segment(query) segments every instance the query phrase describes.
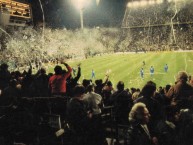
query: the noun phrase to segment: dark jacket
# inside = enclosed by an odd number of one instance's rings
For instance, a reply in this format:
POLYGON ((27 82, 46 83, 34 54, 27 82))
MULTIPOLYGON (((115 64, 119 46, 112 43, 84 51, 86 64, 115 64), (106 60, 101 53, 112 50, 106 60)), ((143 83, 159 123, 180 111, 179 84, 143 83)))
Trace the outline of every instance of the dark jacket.
POLYGON ((75 99, 77 98, 72 98, 67 106, 67 121, 72 129, 78 133, 79 133, 83 132, 82 133, 87 131, 89 127, 90 119, 88 117, 86 104, 81 100, 75 99))
POLYGON ((125 145, 153 145, 152 139, 150 138, 141 126, 140 124, 136 123, 131 123, 131 124, 126 133, 125 140, 125 145))
POLYGON ((175 143, 176 129, 175 125, 170 122, 163 120, 162 120, 158 122, 156 129, 158 137, 159 143, 159 145, 175 145, 175 143))
POLYGON ((128 119, 128 115, 130 111, 133 104, 131 97, 131 94, 129 93, 125 90, 121 91, 117 91, 112 95, 110 99, 112 103, 112 104, 114 107, 115 114, 117 118, 118 123, 124 124, 126 123, 127 125, 128 119))

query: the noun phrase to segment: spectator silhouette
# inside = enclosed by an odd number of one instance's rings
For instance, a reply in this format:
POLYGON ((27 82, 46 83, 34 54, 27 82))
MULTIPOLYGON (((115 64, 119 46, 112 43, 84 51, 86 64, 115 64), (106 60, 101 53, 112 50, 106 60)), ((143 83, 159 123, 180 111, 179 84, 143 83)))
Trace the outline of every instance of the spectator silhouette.
POLYGON ((124 90, 124 83, 125 82, 119 81, 117 85, 117 91, 112 94, 111 98, 110 98, 115 110, 115 113, 117 121, 120 124, 128 124, 128 116, 129 112, 131 109, 132 105, 132 101, 131 94, 126 90, 124 90))
POLYGON ((10 72, 8 70, 8 65, 4 63, 0 65, 0 90, 2 90, 2 91, 7 87, 9 86, 9 81, 11 77, 10 72))
POLYGON ((125 138, 126 142, 125 145, 153 145, 152 136, 149 130, 147 125, 149 121, 150 115, 148 110, 145 105, 146 104, 140 103, 136 103, 132 108, 129 114, 129 118, 130 126, 127 131, 125 138))
POLYGON ((83 102, 83 97, 85 92, 85 88, 81 85, 77 85, 74 89, 74 95, 71 99, 67 106, 67 121, 70 127, 70 129, 74 132, 74 136, 73 134, 72 139, 73 145, 77 145, 77 144, 81 145, 85 145, 87 144, 90 127, 91 122, 92 114, 88 109, 84 101, 83 102))
POLYGON ((179 72, 177 77, 177 81, 174 86, 171 87, 167 93, 166 95, 170 100, 174 99, 172 100, 177 100, 188 99, 192 97, 193 95, 193 87, 189 84, 187 83, 188 79, 188 77, 187 73, 182 71, 183 72, 179 72))
POLYGON ((78 85, 78 80, 80 79, 81 75, 81 68, 79 64, 77 74, 75 77, 71 77, 73 76, 71 75, 68 77, 66 83, 67 81, 67 95, 69 96, 73 96, 73 90, 76 85, 78 85))
POLYGON ((155 134, 154 129, 157 123, 161 118, 162 120, 163 115, 161 106, 157 100, 156 101, 154 97, 156 89, 156 84, 154 82, 150 81, 145 84, 145 85, 142 89, 142 97, 139 98, 134 101, 137 102, 141 102, 145 104, 151 115, 151 116, 150 120, 148 124, 149 128, 153 135, 154 132, 155 134))
POLYGON ((72 68, 66 63, 62 62, 62 65, 63 63, 66 67, 68 71, 66 73, 63 69, 62 71, 62 67, 58 65, 57 66, 56 65, 54 69, 55 73, 54 75, 50 77, 49 82, 49 87, 51 91, 51 94, 54 95, 66 95, 66 80, 70 75, 72 71, 72 68))
POLYGON ((105 106, 111 105, 110 98, 110 97, 112 94, 114 90, 113 86, 111 81, 108 81, 106 85, 103 87, 102 92, 103 101, 105 106))

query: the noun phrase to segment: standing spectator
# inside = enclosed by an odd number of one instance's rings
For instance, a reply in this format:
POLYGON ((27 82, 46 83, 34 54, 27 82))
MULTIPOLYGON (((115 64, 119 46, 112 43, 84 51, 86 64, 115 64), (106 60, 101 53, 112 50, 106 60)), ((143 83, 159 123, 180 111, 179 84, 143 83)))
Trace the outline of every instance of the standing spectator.
POLYGON ((103 87, 102 92, 103 101, 105 106, 111 105, 110 104, 110 97, 114 91, 114 89, 111 81, 108 81, 106 85, 103 87))
POLYGON ((63 71, 61 66, 57 65, 54 69, 55 73, 54 75, 50 77, 49 82, 49 87, 51 91, 51 94, 54 95, 65 95, 66 93, 66 80, 70 75, 72 71, 72 68, 66 63, 62 62, 62 65, 63 63, 66 67, 68 71, 67 72, 63 71))
POLYGON ((48 97, 49 95, 48 85, 49 79, 47 73, 46 75, 46 70, 43 68, 41 68, 38 73, 35 79, 35 87, 36 97, 48 97))
POLYGON ((8 65, 4 63, 0 65, 0 90, 2 90, 2 91, 7 87, 9 86, 9 81, 11 77, 10 72, 8 70, 8 65))
POLYGON ((73 96, 73 89, 74 89, 77 84, 78 86, 78 80, 80 79, 81 75, 81 68, 79 64, 78 67, 78 71, 76 76, 72 77, 72 75, 71 75, 68 77, 66 83, 67 81, 67 95, 69 96, 73 96))
POLYGON ((88 93, 84 95, 83 101, 84 100, 88 105, 88 106, 92 111, 93 115, 99 115, 101 112, 100 105, 102 105, 102 99, 101 95, 98 94, 94 92, 94 85, 89 85, 87 88, 88 93))
POLYGON ((110 98, 112 103, 115 108, 115 113, 117 122, 121 124, 128 124, 128 114, 131 109, 132 103, 133 103, 132 101, 131 94, 126 90, 124 90, 124 82, 120 81, 119 81, 117 85, 117 90, 116 92, 112 94, 111 98, 110 98))
POLYGON ((179 72, 177 77, 177 81, 175 85, 170 88, 166 95, 170 100, 177 100, 188 99, 192 97, 193 95, 193 87, 189 84, 188 84, 187 80, 188 82, 188 76, 186 72, 182 71, 183 72, 179 72))
POLYGON ((70 101, 67 106, 67 121, 69 125, 70 128, 74 133, 72 137, 72 145, 85 145, 87 144, 90 127, 92 115, 92 112, 88 110, 88 109, 84 101, 83 102, 83 97, 85 92, 85 88, 81 85, 77 85, 74 90, 74 95, 72 99, 70 101))
POLYGON ((107 74, 106 77, 104 84, 102 79, 96 80, 95 81, 96 86, 95 87, 95 92, 101 95, 102 95, 102 91, 103 87, 107 84, 109 77, 107 74))
POLYGON ((90 138, 93 138, 90 140, 92 143, 92 145, 103 145, 105 141, 105 133, 104 128, 102 124, 101 111, 102 103, 102 99, 101 95, 98 94, 94 92, 94 84, 93 86, 92 84, 88 86, 87 89, 88 92, 84 95, 83 99, 84 101, 87 105, 89 109, 92 113, 93 114, 92 119, 92 128, 90 132, 90 138))

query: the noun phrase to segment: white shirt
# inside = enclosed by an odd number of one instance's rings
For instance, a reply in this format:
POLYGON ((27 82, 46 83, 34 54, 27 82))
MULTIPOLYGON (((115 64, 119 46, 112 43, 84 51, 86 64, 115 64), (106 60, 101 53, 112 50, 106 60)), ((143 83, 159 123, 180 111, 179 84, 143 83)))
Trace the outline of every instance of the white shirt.
POLYGON ((98 105, 101 103, 102 99, 101 95, 98 94, 94 92, 90 92, 86 94, 85 94, 83 98, 83 100, 87 102, 88 104, 92 109, 94 115, 102 113, 101 112, 101 110, 98 105))

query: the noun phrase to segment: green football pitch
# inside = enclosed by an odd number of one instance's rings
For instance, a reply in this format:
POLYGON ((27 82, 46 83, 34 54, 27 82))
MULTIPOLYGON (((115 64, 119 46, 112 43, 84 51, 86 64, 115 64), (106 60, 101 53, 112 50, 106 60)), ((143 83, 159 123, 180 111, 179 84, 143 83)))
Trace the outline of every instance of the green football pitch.
POLYGON ((112 82, 115 88, 118 81, 122 81, 125 83, 125 87, 128 88, 134 87, 138 88, 142 88, 145 83, 150 80, 154 81, 157 85, 157 87, 161 86, 165 86, 167 84, 174 84, 176 76, 179 71, 186 71, 189 75, 193 75, 193 52, 149 52, 147 53, 134 53, 116 54, 112 54, 97 56, 90 58, 82 60, 72 61, 68 62, 72 67, 77 68, 77 64, 81 63, 82 73, 80 81, 81 83, 83 79, 91 79, 91 74, 92 68, 95 72, 95 79, 104 79, 106 74, 109 74, 109 77, 112 82), (150 66, 153 66, 155 70, 154 74, 151 78, 150 73, 150 66), (144 79, 141 78, 140 74, 140 70, 143 66, 144 70, 144 79), (167 64, 169 68, 167 73, 164 72, 164 65, 167 64), (143 65, 143 61, 145 61, 145 65, 143 65))

